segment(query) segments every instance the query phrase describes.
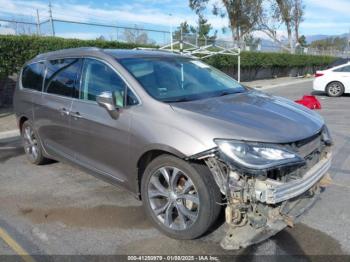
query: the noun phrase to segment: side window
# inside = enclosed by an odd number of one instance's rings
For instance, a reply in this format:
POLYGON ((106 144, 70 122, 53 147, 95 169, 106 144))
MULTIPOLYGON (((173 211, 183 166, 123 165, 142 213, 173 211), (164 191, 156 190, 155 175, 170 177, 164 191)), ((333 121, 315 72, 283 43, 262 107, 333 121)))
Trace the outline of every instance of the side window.
POLYGON ((112 70, 109 66, 102 62, 92 59, 84 59, 84 63, 82 73, 82 83, 80 93, 80 99, 94 101, 96 101, 96 97, 103 92, 111 92, 115 97, 117 106, 122 107, 125 105, 125 95, 126 85, 125 83, 116 72, 112 70))
POLYGON ((334 70, 334 72, 350 72, 350 66, 343 66, 345 67, 341 67, 339 68, 334 70))
POLYGON ((79 88, 79 75, 81 67, 81 59, 61 59, 55 60, 48 61, 46 78, 45 81, 45 89, 47 93, 55 94, 68 97, 78 98, 79 88))
POLYGON ((34 63, 27 66, 23 69, 22 76, 22 86, 25 88, 41 91, 42 90, 43 78, 44 69, 44 65, 43 61, 38 63, 34 63))

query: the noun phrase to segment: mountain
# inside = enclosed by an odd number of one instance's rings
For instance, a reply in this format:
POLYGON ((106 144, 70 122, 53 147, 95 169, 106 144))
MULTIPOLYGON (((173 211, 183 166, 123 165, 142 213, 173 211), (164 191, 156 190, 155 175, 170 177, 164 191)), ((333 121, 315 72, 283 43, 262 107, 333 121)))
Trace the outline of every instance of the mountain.
POLYGON ((339 35, 324 35, 320 34, 316 35, 307 35, 306 38, 307 43, 309 44, 315 41, 319 40, 323 40, 327 38, 334 37, 338 37, 342 38, 344 37, 348 37, 348 34, 346 33, 339 35))

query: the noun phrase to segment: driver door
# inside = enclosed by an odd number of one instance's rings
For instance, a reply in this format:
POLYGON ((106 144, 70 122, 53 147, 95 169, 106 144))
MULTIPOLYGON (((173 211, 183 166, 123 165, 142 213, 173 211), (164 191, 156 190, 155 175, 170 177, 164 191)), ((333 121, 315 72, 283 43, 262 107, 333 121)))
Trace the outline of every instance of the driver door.
POLYGON ((125 176, 121 170, 129 158, 129 132, 131 120, 131 116, 127 109, 124 109, 126 84, 114 69, 109 65, 99 60, 90 59, 84 59, 82 71, 79 99, 74 100, 71 109, 71 143, 76 152, 75 157, 77 162, 86 167, 104 175, 111 176, 121 181, 125 181, 125 176), (98 105, 95 98, 103 92, 110 92, 115 95, 116 105, 121 109, 117 119, 113 119, 109 114, 106 109, 98 105))

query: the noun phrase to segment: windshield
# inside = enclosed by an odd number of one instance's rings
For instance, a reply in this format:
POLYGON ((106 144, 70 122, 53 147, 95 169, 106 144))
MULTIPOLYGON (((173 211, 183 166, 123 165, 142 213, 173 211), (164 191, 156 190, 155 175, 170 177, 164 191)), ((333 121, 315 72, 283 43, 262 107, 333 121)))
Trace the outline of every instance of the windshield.
POLYGON ((187 101, 231 94, 246 91, 237 81, 216 69, 198 60, 180 57, 150 58, 138 58, 126 58, 118 60, 139 82, 148 93, 154 98, 160 101, 167 102, 174 102, 187 101))

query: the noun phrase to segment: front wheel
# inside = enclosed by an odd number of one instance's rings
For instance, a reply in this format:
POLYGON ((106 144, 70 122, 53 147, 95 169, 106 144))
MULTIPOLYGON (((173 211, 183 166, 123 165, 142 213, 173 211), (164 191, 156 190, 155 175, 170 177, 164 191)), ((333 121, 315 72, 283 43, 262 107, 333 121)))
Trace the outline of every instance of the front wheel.
POLYGON ((153 160, 147 167, 142 178, 141 192, 145 210, 147 215, 156 227, 161 231, 172 238, 181 239, 193 239, 202 235, 211 227, 218 217, 221 209, 221 194, 219 189, 215 182, 211 173, 205 165, 195 164, 189 163, 181 159, 168 155, 163 155, 153 160))

